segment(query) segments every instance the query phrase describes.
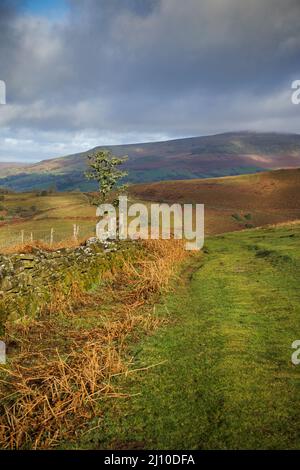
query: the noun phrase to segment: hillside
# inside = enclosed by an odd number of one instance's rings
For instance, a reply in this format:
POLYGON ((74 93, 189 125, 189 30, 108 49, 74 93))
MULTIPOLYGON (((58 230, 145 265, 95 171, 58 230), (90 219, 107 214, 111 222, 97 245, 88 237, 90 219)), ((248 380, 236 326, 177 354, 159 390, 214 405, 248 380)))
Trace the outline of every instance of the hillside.
MULTIPOLYGON (((238 133, 228 133, 203 137, 195 137, 159 142, 110 146, 105 146, 117 155, 128 155, 129 159, 125 166, 129 172, 128 180, 133 183, 170 180, 217 177, 231 175, 248 174, 266 170, 300 167, 300 135, 294 134, 240 132, 238 133)), ((6 186, 14 190, 25 191, 52 186, 56 186, 57 190, 84 190, 93 189, 93 183, 86 181, 83 174, 86 167, 86 155, 102 147, 97 147, 86 152, 43 161, 29 165, 1 163, 0 168, 0 186, 6 186)))
POLYGON ((280 170, 248 175, 200 180, 166 181, 162 183, 157 183, 135 185, 131 187, 131 194, 141 200, 186 203, 204 203, 206 218, 205 227, 208 234, 220 233, 255 226, 278 223, 290 220, 300 219, 300 169, 291 169, 289 170, 280 170))
POLYGON ((12 246, 18 246, 23 241, 30 244, 31 238, 35 241, 41 241, 49 244, 51 231, 53 229, 53 242, 56 243, 63 241, 67 244, 74 238, 74 223, 78 231, 78 240, 95 235, 95 227, 97 219, 95 207, 90 204, 88 198, 85 194, 77 192, 57 193, 46 194, 35 192, 29 193, 11 193, 2 195, 0 207, 0 252, 12 246))
MULTIPOLYGON (((10 361, 0 367, 2 378, 0 392, 3 411, 0 418, 0 448, 5 449, 129 449, 295 449, 299 448, 299 369, 291 362, 292 346, 299 323, 299 296, 300 226, 298 222, 205 238, 204 250, 190 257, 178 240, 157 240, 98 249, 90 245, 73 250, 42 251, 40 244, 29 252, 1 256, 2 272, 0 315, 0 338, 7 346, 10 361)), ((300 170, 281 170, 272 172, 215 179, 158 183, 132 186, 132 195, 150 200, 206 202, 206 232, 217 233, 267 223, 299 218, 300 170)), ((95 225, 94 208, 89 205, 88 195, 81 193, 41 193, 9 193, 2 196, 3 225, 0 229, 5 240, 12 240, 14 231, 27 235, 32 231, 49 235, 54 226, 54 240, 64 232, 70 238, 74 222, 89 231, 95 225)))
POLYGON ((3 318, 19 304, 17 315, 5 320, 3 336, 9 353, 9 362, 1 367, 1 449, 118 449, 132 450, 143 449, 298 449, 300 444, 299 369, 291 362, 292 346, 299 330, 299 312, 300 226, 295 224, 282 227, 243 231, 206 239, 204 252, 189 258, 180 245, 168 240, 142 245, 127 246, 126 251, 119 250, 102 254, 96 250, 97 270, 90 262, 81 267, 85 256, 69 266, 64 276, 65 262, 58 264, 65 256, 70 260, 71 253, 53 253, 38 264, 42 254, 1 259, 7 263, 14 261, 18 268, 18 281, 29 275, 32 297, 23 292, 23 303, 13 303, 15 289, 6 288, 6 300, 2 305, 3 318), (44 280, 33 275, 47 271, 47 290, 38 290, 44 280), (29 315, 25 313, 24 305, 32 308, 29 315))
MULTIPOLYGON (((280 170, 249 175, 200 180, 168 181, 160 183, 133 185, 129 188, 131 200, 160 202, 205 203, 205 235, 209 235, 296 220, 300 220, 300 169, 294 170, 280 170)), ((94 235, 96 222, 95 207, 91 205, 87 194, 77 192, 59 193, 29 192, 27 193, 11 193, 2 195, 0 215, 0 251, 12 245, 19 245, 23 237, 26 243, 31 239, 49 242, 52 228, 54 242, 68 241, 73 235, 74 223, 77 227, 79 239, 94 235)))

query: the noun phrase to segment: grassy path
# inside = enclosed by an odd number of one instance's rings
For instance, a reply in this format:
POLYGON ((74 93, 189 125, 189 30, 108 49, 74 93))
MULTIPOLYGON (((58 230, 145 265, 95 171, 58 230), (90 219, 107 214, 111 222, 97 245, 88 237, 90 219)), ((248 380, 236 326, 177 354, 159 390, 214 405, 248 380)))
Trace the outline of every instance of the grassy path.
POLYGON ((291 343, 300 337, 300 227, 292 226, 287 228, 257 230, 225 235, 207 240, 204 257, 195 260, 177 286, 176 292, 168 295, 158 307, 158 314, 170 316, 171 322, 134 348, 136 368, 163 363, 146 371, 130 374, 123 385, 133 396, 129 399, 114 402, 100 427, 84 435, 80 447, 99 448, 193 449, 264 448, 300 448, 300 368, 291 364, 291 343))

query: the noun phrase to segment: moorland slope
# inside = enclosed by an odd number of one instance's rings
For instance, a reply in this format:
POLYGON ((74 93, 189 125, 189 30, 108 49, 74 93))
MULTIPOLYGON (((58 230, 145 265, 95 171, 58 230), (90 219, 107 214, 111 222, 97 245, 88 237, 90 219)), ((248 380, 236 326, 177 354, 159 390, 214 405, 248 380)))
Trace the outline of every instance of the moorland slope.
POLYGON ((132 185, 131 190, 132 195, 140 200, 152 201, 187 203, 201 203, 205 205, 206 221, 205 225, 207 234, 212 234, 271 224, 300 219, 300 169, 270 171, 254 174, 220 178, 157 182, 149 184, 132 185))
MULTIPOLYGON (((215 177, 253 173, 266 170, 300 167, 300 135, 295 134, 262 133, 246 132, 237 132, 209 136, 186 138, 167 141, 110 146, 105 147, 117 155, 128 155, 128 160, 125 166, 129 172, 128 181, 135 183, 156 181, 215 177)), ((75 190, 87 190, 95 188, 94 183, 86 180, 84 173, 87 163, 87 155, 104 147, 99 146, 86 152, 43 161, 32 164, 12 166, 3 162, 0 166, 0 186, 5 186, 18 191, 28 191, 34 189, 55 186, 58 191, 75 190)))

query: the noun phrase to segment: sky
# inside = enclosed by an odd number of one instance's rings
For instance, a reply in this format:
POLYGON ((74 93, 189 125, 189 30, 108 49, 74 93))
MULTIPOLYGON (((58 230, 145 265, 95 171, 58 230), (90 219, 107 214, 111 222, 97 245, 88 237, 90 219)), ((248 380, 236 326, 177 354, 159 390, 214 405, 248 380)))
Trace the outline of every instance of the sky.
POLYGON ((286 132, 300 132, 300 107, 291 103, 291 83, 300 78, 300 0, 129 0, 0 0, 0 79, 6 82, 6 105, 0 105, 0 161, 14 161, 31 162, 78 152, 100 145, 153 141, 242 130, 286 132))
POLYGON ((58 20, 65 16, 68 12, 68 3, 64 0, 26 0, 23 2, 23 13, 29 14, 33 15, 50 17, 54 20, 58 20))

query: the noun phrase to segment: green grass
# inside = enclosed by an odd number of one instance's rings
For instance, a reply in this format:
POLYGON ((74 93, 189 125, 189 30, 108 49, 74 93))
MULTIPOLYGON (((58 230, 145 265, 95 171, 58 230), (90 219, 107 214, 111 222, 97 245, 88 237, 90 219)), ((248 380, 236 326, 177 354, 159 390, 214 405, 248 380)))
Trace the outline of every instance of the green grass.
POLYGON ((75 192, 71 193, 55 193, 44 196, 40 196, 32 192, 30 193, 17 193, 5 195, 4 200, 0 202, 7 212, 3 215, 4 225, 0 227, 0 248, 16 244, 21 243, 21 232, 24 231, 24 240, 29 242, 32 233, 35 240, 41 240, 49 243, 51 229, 54 228, 54 241, 60 241, 73 237, 73 224, 79 225, 79 237, 93 236, 95 234, 96 214, 96 208, 90 204, 88 199, 84 194, 75 192), (29 210, 32 206, 36 207, 34 213, 29 217, 21 216, 15 212, 18 207, 24 210, 29 210), (18 218, 17 223, 11 215, 18 218))
POLYGON ((299 285, 300 263, 300 227, 296 225, 282 228, 245 231, 207 239, 204 255, 194 259, 191 265, 186 267, 180 282, 176 282, 176 291, 165 297, 157 307, 157 315, 169 317, 170 323, 131 348, 135 359, 132 369, 161 364, 146 371, 135 372, 120 380, 120 385, 132 398, 99 403, 106 410, 99 428, 92 430, 96 423, 90 423, 90 429, 76 445, 81 448, 212 449, 296 449, 300 447, 300 368, 291 364, 291 343, 300 337, 300 296, 299 285))

